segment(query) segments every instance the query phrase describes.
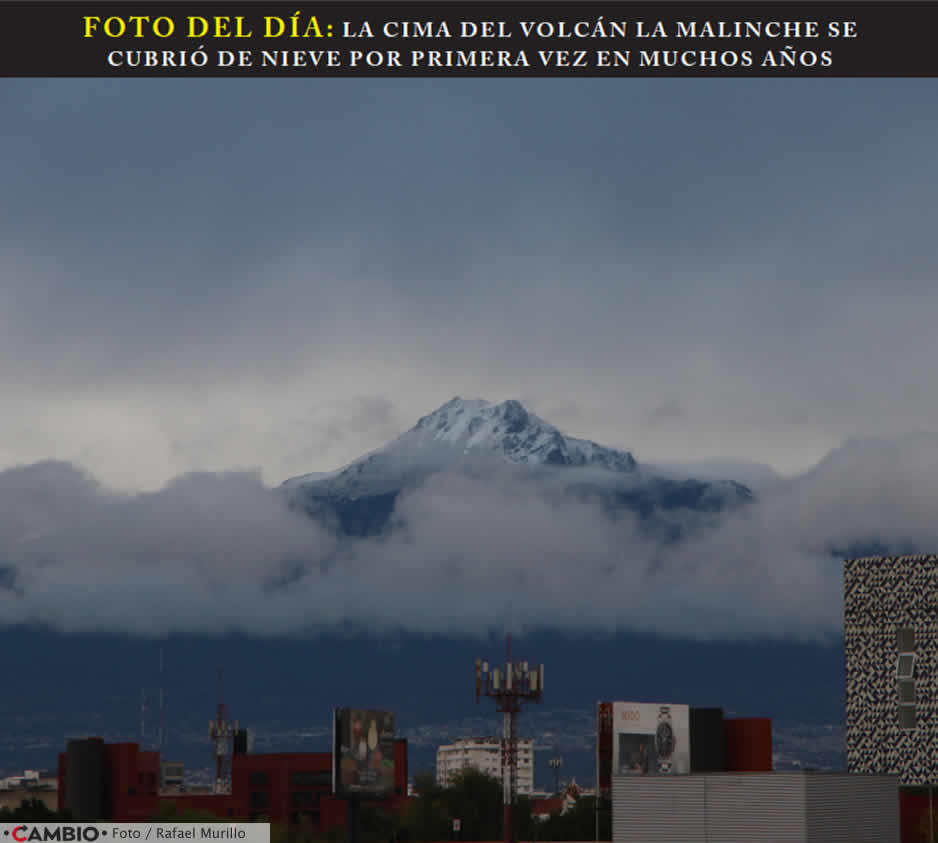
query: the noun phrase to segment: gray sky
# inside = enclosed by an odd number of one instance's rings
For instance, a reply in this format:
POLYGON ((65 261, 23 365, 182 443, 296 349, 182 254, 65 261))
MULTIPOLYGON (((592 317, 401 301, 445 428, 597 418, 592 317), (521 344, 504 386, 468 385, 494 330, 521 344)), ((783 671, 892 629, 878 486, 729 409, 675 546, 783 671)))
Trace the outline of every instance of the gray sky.
POLYGON ((933 80, 697 80, 186 80, 5 80, 0 90, 0 390, 0 468, 51 458, 72 461, 115 489, 155 490, 186 470, 257 467, 268 485, 307 471, 332 469, 391 438, 452 396, 519 399, 566 432, 632 450, 639 461, 735 456, 765 462, 786 474, 807 468, 847 437, 934 428, 938 401, 934 330, 938 245, 938 91, 933 80))
POLYGON ((487 595, 527 582, 518 623, 637 628, 700 637, 832 635, 840 629, 840 574, 830 549, 871 540, 938 547, 938 437, 903 433, 938 429, 938 368, 935 364, 938 254, 938 89, 933 80, 367 81, 3 81, 0 91, 0 612, 5 621, 40 620, 66 628, 280 632, 338 620, 472 630, 504 619, 487 595), (399 502, 410 529, 386 542, 357 541, 340 548, 312 523, 282 509, 266 488, 292 475, 334 468, 389 440, 454 395, 516 399, 568 433, 631 449, 640 463, 744 458, 796 475, 853 437, 879 435, 883 441, 848 444, 796 480, 768 486, 758 505, 676 549, 650 547, 627 520, 613 523, 578 503, 558 513, 556 501, 499 477, 443 476, 399 502))

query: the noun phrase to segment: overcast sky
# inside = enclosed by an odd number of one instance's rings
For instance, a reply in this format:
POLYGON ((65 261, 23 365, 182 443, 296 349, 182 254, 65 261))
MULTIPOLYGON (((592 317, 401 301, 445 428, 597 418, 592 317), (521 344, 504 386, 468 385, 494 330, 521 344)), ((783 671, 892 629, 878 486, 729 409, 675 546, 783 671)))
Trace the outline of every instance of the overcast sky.
POLYGON ((420 629, 474 629, 504 621, 505 607, 482 597, 525 581, 525 601, 513 609, 519 623, 636 628, 691 636, 838 635, 842 584, 831 550, 866 540, 933 551, 938 545, 938 437, 900 435, 938 429, 935 317, 938 312, 938 91, 933 80, 597 80, 593 81, 5 80, 0 89, 0 613, 7 623, 37 619, 64 628, 280 632, 341 619, 392 625, 405 616, 420 629), (847 445, 809 474, 763 495, 758 505, 668 552, 649 544, 628 520, 613 523, 579 503, 558 512, 556 502, 496 478, 442 476, 398 503, 410 530, 385 542, 357 541, 341 547, 314 523, 286 511, 266 488, 292 475, 334 468, 387 441, 454 396, 519 400, 567 433, 632 450, 639 462, 744 457, 796 475, 854 436, 878 435, 899 440, 847 445))
POLYGON ((566 432, 632 450, 638 460, 742 456, 791 473, 807 468, 847 437, 938 428, 938 369, 935 365, 938 249, 938 90, 932 80, 695 80, 185 80, 6 80, 0 90, 0 395, 0 468, 56 457, 83 466, 111 488, 154 490, 188 469, 259 468, 268 485, 307 471, 332 469, 393 437, 452 396, 519 399, 566 432))

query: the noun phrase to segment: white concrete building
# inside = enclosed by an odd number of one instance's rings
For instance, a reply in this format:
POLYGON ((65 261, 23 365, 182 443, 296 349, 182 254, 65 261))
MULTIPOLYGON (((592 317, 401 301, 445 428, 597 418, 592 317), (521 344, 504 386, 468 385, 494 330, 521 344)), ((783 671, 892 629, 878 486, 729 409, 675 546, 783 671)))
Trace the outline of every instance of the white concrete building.
MULTIPOLYGON (((440 746, 437 751, 436 776, 439 785, 448 786, 455 774, 467 767, 471 767, 502 781, 501 750, 501 739, 495 737, 462 739, 448 745, 440 746)), ((534 745, 532 739, 518 739, 517 744, 518 757, 517 768, 517 794, 529 796, 533 793, 533 763, 534 745)))
POLYGON ((23 774, 0 779, 0 790, 10 790, 26 788, 42 789, 57 788, 57 773, 33 770, 25 770, 23 774))

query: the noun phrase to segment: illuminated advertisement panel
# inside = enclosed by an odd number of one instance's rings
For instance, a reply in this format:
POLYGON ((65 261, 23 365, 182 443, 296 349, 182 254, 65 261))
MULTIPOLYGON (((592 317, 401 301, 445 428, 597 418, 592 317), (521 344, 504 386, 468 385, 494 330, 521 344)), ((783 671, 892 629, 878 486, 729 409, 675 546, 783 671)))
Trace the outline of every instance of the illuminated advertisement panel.
POLYGON ((641 775, 682 774, 690 772, 690 746, 689 705, 615 702, 612 706, 613 721, 612 730, 611 775, 641 775))
POLYGON ((335 710, 334 720, 333 761, 333 791, 340 796, 356 796, 383 797, 392 794, 394 789, 394 718, 392 713, 384 711, 346 708, 335 710))

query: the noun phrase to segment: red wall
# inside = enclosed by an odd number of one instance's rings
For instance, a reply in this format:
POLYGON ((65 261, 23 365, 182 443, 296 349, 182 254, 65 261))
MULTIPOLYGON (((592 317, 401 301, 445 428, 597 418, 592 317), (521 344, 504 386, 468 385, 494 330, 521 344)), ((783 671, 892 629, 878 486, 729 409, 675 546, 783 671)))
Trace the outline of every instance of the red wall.
MULTIPOLYGON (((141 752, 135 743, 105 744, 110 765, 112 819, 120 822, 147 821, 156 816, 161 802, 174 802, 178 811, 210 812, 222 818, 249 819, 264 816, 275 822, 286 823, 296 822, 301 817, 323 832, 347 824, 347 802, 332 796, 332 753, 292 753, 235 755, 232 764, 232 795, 198 794, 182 794, 160 797, 158 792, 160 775, 159 755, 155 752, 141 752)), ((398 739, 395 743, 395 795, 377 804, 391 811, 401 810, 407 803, 407 741, 398 739)), ((64 810, 67 784, 67 754, 59 754, 59 810, 64 810)))
POLYGON ((724 737, 725 769, 729 772, 763 772, 772 770, 772 747, 771 718, 731 718, 724 720, 724 737))
MULTIPOLYGON (((900 788, 900 837, 901 843, 927 843, 929 836, 929 801, 926 789, 907 790, 900 788)), ((938 789, 932 793, 933 803, 933 819, 935 830, 938 831, 938 789)))
MULTIPOLYGON (((248 818, 266 816, 277 822, 296 822, 301 815, 316 828, 322 831, 345 826, 347 822, 347 804, 345 800, 337 799, 332 795, 332 753, 320 753, 247 754, 235 756, 233 763, 232 799, 235 817, 248 818)), ((407 773, 407 740, 397 740, 395 744, 395 796, 378 804, 388 810, 398 810, 406 803, 407 773)))
POLYGON ((238 755, 233 759, 232 780, 232 800, 235 816, 245 818, 267 816, 278 822, 288 822, 300 813, 309 815, 315 826, 319 826, 320 804, 322 797, 331 793, 331 753, 283 753, 275 754, 238 755), (290 776, 304 776, 313 780, 297 784, 290 776), (312 794, 312 800, 298 801, 297 794, 312 794))
POLYGON ((106 744, 111 767, 111 809, 116 820, 141 822, 149 820, 157 813, 160 773, 159 756, 157 752, 140 752, 137 743, 106 744))
POLYGON ((174 803, 177 813, 190 812, 209 813, 219 817, 233 817, 233 804, 231 795, 203 794, 180 794, 176 795, 160 797, 160 804, 174 803))
MULTIPOLYGON (((158 804, 159 772, 159 755, 155 752, 140 752, 137 743, 103 744, 108 757, 110 788, 109 801, 113 818, 125 821, 147 821, 155 815, 158 804)), ((68 778, 67 753, 60 753, 58 757, 58 808, 60 812, 65 810, 68 778)))

